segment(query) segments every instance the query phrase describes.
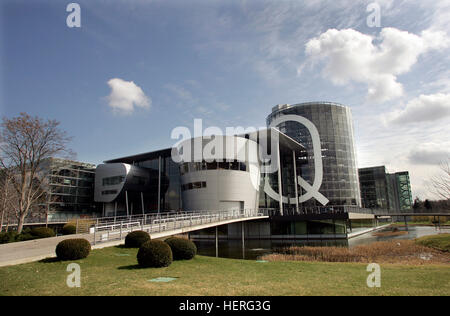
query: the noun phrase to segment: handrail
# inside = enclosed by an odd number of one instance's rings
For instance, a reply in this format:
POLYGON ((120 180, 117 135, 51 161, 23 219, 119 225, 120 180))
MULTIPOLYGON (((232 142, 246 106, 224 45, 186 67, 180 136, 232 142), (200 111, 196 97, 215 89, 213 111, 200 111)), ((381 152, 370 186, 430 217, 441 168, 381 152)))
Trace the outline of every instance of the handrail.
POLYGON ((215 211, 179 212, 175 213, 146 214, 129 216, 124 218, 107 218, 97 219, 90 232, 94 234, 94 244, 96 243, 100 233, 100 241, 110 240, 110 235, 116 235, 120 233, 121 240, 124 232, 132 232, 135 228, 146 231, 150 233, 155 233, 200 225, 210 223, 219 222, 232 219, 241 219, 253 217, 263 217, 268 216, 268 212, 263 210, 255 209, 250 210, 244 209, 245 210, 215 211))

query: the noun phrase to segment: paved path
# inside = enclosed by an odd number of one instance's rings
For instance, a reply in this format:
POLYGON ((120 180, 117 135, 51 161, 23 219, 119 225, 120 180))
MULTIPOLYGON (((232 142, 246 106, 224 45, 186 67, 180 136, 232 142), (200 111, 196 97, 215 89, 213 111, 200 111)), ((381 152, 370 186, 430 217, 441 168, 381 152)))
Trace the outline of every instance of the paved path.
MULTIPOLYGON (((42 260, 42 259, 56 257, 55 250, 58 243, 62 240, 76 238, 83 238, 88 240, 91 244, 93 249, 98 249, 123 244, 125 236, 129 233, 131 228, 122 232, 122 230, 116 230, 106 234, 100 232, 96 234, 96 243, 94 246, 94 234, 84 234, 70 235, 19 242, 0 245, 0 267, 25 263, 42 260), (99 242, 99 238, 103 239, 103 235, 108 238, 101 242, 99 242), (109 238, 112 235, 114 239, 109 238)), ((239 222, 249 221, 267 218, 267 216, 257 216, 255 217, 246 217, 240 218, 222 219, 218 221, 204 223, 201 221, 190 221, 186 220, 161 224, 165 227, 162 231, 160 224, 145 225, 137 229, 148 231, 151 239, 158 239, 202 229, 239 222), (153 231, 155 227, 159 230, 153 231), (191 226, 188 226, 188 221, 191 226)))
MULTIPOLYGON (((80 234, 76 235, 70 235, 48 238, 4 244, 0 244, 0 267, 42 260, 42 259, 56 257, 55 250, 58 243, 63 240, 74 238, 83 238, 92 243, 93 241, 93 236, 89 234, 80 234)), ((121 244, 125 240, 116 240, 118 241, 103 243, 92 247, 92 249, 97 249, 121 244)))

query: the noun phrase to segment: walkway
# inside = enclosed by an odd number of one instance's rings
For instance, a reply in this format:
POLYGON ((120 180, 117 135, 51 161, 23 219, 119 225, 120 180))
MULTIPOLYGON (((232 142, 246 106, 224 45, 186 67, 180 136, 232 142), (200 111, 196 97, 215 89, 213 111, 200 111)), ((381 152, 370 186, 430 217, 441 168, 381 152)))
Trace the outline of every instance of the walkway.
POLYGON ((163 238, 188 232, 213 227, 239 222, 249 221, 263 219, 269 217, 258 211, 239 211, 219 212, 210 212, 186 213, 160 215, 151 215, 131 216, 120 220, 112 218, 107 218, 99 219, 91 229, 91 234, 82 234, 62 236, 0 245, 0 267, 5 266, 37 261, 47 258, 56 257, 55 250, 57 244, 64 239, 79 238, 86 238, 92 245, 92 249, 96 249, 118 245, 122 244, 126 235, 131 231, 140 230, 146 230, 150 235, 151 239, 163 238))

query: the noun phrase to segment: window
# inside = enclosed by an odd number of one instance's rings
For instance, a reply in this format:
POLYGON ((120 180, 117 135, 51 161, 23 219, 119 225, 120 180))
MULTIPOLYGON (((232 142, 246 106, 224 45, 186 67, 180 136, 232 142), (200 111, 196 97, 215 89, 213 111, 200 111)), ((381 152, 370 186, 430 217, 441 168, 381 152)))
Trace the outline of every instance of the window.
POLYGON ((113 177, 103 178, 102 180, 103 186, 114 185, 120 184, 121 183, 125 180, 125 176, 115 176, 113 177))
POLYGON ((230 167, 228 162, 219 162, 218 165, 218 169, 221 169, 228 170, 229 168, 230 167))
POLYGON ((230 163, 230 169, 233 170, 240 170, 239 167, 239 163, 238 161, 234 161, 230 163))
POLYGON ((196 182, 192 184, 193 186, 192 187, 193 189, 197 189, 201 188, 201 182, 196 182))
POLYGON ((117 190, 105 190, 100 193, 103 195, 117 194, 117 190))
POLYGON ((197 189, 206 188, 206 182, 204 181, 200 181, 202 182, 197 182, 185 184, 181 185, 181 190, 184 191, 188 190, 197 189))

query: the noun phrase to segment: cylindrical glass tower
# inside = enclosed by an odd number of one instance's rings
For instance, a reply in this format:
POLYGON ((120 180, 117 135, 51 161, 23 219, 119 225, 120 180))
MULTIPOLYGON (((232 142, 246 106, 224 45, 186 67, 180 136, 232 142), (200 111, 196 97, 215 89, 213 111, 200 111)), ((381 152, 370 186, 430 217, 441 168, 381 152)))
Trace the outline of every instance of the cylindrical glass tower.
MULTIPOLYGON (((286 104, 274 106, 271 113, 267 118, 268 127, 274 119, 284 115, 296 115, 304 117, 313 123, 318 130, 321 146, 323 169, 323 180, 319 190, 329 201, 328 205, 361 205, 357 165, 354 141, 352 117, 350 108, 340 104, 329 102, 310 102, 291 105, 286 104)), ((307 163, 301 165, 301 177, 313 186, 315 168, 314 163, 314 154, 312 137, 308 129, 300 123, 292 121, 286 121, 277 126, 279 130, 297 141, 307 149, 307 163)), ((313 198, 305 202, 307 206, 322 205, 313 198)), ((302 194, 307 193, 302 187, 302 194)))

